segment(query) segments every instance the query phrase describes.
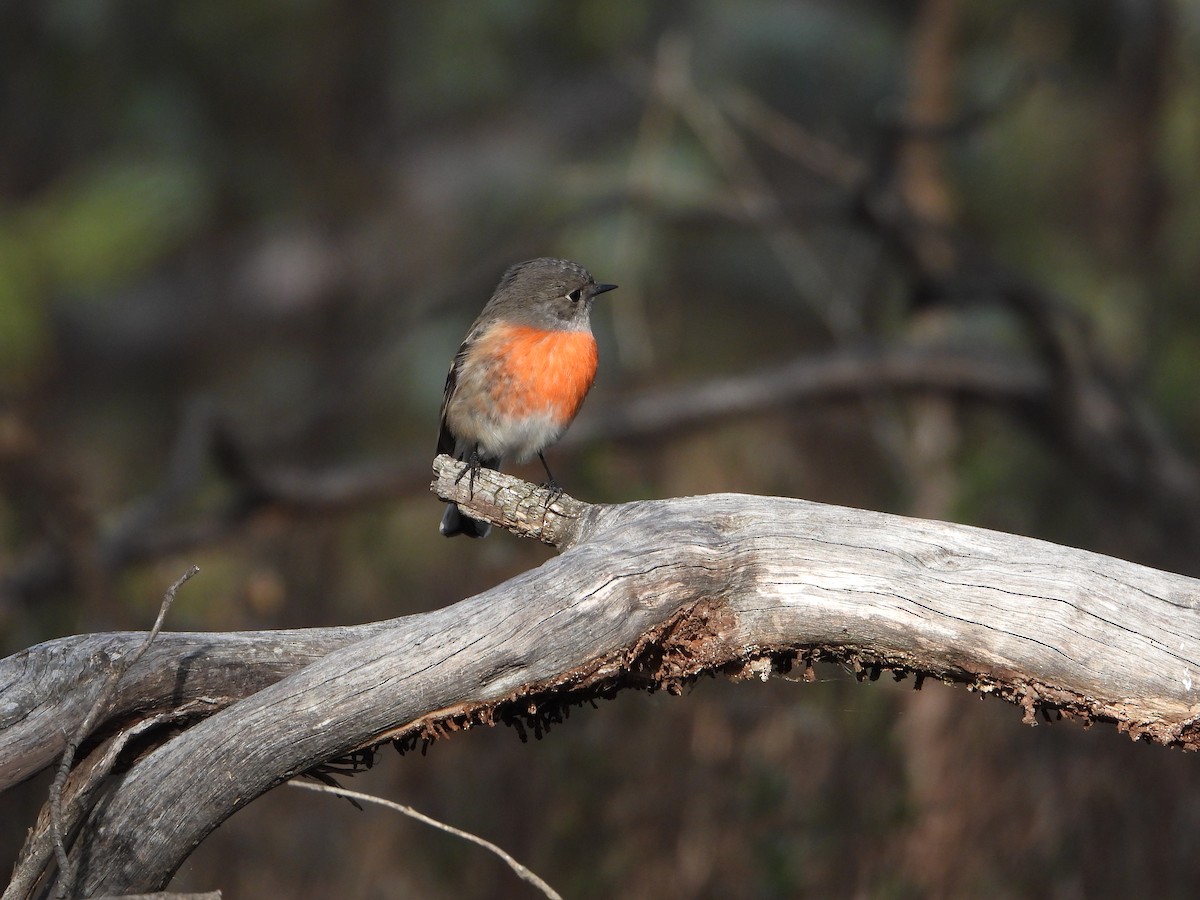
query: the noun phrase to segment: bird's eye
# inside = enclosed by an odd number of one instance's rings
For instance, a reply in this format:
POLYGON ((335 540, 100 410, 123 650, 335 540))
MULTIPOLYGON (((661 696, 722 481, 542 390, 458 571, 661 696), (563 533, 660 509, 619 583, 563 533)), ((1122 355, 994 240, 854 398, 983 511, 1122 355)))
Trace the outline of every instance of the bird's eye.
POLYGON ((578 302, 581 298, 581 289, 577 288, 567 293, 567 298, 574 302, 578 302))

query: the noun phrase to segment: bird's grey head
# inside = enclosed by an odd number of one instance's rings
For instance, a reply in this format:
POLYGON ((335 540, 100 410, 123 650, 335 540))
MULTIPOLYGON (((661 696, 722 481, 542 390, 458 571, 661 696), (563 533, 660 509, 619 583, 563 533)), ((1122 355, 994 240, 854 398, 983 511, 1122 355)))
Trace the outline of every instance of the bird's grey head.
POLYGON ((578 264, 567 260, 551 258, 538 258, 513 265, 503 275, 490 302, 509 316, 536 326, 569 330, 588 330, 592 300, 599 294, 615 288, 613 284, 597 284, 588 271, 578 264))

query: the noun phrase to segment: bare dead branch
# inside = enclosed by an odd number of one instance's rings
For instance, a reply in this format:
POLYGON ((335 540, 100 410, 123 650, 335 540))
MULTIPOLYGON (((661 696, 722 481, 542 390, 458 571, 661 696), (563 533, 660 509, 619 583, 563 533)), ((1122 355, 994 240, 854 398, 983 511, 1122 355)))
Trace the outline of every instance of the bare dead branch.
MULTIPOLYGON (((943 679, 1014 702, 1028 720, 1048 709, 1082 721, 1110 721, 1133 736, 1189 749, 1200 744, 1200 582, 1094 554, 975 528, 774 498, 723 495, 594 507, 549 494, 497 472, 481 472, 471 499, 466 482, 453 483, 461 464, 440 456, 435 468, 439 493, 498 523, 509 523, 567 548, 560 556, 483 594, 443 609, 380 624, 301 668, 274 665, 277 681, 193 725, 137 761, 93 810, 72 846, 82 894, 162 888, 181 861, 225 817, 273 786, 359 749, 394 740, 407 747, 476 725, 510 722, 539 734, 562 718, 564 707, 627 688, 676 690, 703 673, 762 679, 819 660, 842 660, 866 679, 884 670, 943 679)), ((225 641, 251 646, 264 635, 192 635, 210 660, 225 641)), ((174 637, 164 633, 123 683, 145 692, 145 663, 174 637)))
MULTIPOLYGON (((163 633, 119 683, 106 721, 97 724, 98 732, 165 711, 222 709, 339 648, 393 627, 387 621, 354 626, 239 633, 163 633)), ((144 642, 145 633, 112 633, 61 638, 44 643, 0 660, 0 786, 2 791, 49 766, 64 750, 67 737, 86 716, 94 695, 91 686, 109 675, 109 660, 127 655, 144 642)))

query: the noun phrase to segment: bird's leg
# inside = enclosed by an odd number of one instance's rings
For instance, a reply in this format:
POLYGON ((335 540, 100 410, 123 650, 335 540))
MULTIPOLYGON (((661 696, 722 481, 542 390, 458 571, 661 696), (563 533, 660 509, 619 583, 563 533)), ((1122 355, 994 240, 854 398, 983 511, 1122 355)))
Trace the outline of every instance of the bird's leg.
POLYGON ((469 455, 464 461, 466 463, 464 467, 455 478, 454 483, 456 486, 469 471, 470 475, 468 480, 469 490, 469 496, 473 497, 474 487, 474 481, 477 473, 481 467, 481 462, 478 453, 478 447, 473 447, 469 455))
POLYGON ((547 481, 544 487, 552 494, 550 502, 556 501, 563 495, 564 491, 558 484, 551 472, 541 451, 538 451, 537 455, 543 466, 547 475, 547 481))

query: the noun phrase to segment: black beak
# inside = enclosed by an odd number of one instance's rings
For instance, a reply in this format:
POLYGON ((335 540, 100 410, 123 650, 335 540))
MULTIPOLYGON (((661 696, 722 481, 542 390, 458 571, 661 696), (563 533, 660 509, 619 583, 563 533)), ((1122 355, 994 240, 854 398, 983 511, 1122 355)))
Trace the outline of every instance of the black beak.
POLYGON ((593 291, 593 296, 618 288, 618 285, 612 284, 596 284, 593 291))

